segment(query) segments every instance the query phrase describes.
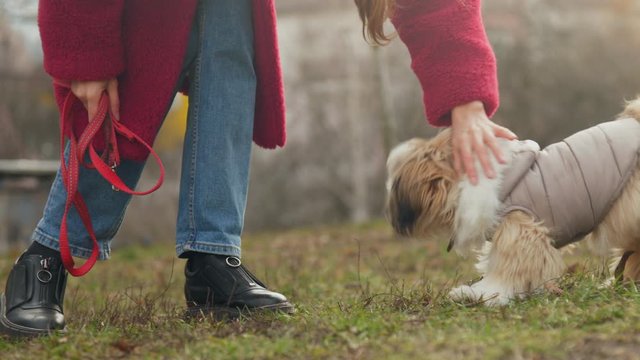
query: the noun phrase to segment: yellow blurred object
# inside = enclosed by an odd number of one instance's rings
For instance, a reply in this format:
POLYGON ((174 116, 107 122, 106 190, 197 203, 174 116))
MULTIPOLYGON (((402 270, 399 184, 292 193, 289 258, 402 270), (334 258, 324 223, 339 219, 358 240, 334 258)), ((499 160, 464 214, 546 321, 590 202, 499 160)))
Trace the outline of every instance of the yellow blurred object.
POLYGON ((167 151, 176 149, 182 145, 186 128, 186 124, 188 108, 188 97, 181 94, 175 98, 174 102, 154 143, 154 149, 157 151, 167 151))
POLYGON ((55 100, 52 92, 47 89, 47 91, 43 91, 38 93, 38 103, 44 106, 48 107, 52 107, 56 106, 55 100))

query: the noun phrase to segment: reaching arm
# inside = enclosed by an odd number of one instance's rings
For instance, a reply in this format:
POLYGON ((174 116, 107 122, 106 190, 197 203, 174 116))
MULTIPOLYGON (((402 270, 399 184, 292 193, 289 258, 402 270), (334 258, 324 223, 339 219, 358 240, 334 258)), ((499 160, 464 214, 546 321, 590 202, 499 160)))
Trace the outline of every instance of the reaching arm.
POLYGON ((499 103, 496 60, 488 40, 481 17, 481 0, 398 0, 393 15, 392 20, 402 41, 406 44, 412 59, 412 67, 420 82, 424 93, 424 102, 428 121, 435 126, 451 126, 454 165, 459 174, 466 173, 472 183, 477 183, 477 173, 475 167, 476 158, 489 178, 496 176, 490 161, 490 154, 494 155, 499 162, 505 162, 497 145, 496 137, 511 139, 517 138, 512 132, 493 123, 489 119, 497 110, 499 103))
POLYGON ((495 57, 487 38, 481 16, 481 0, 398 0, 392 20, 401 39, 406 45, 411 55, 413 68, 423 88, 426 111, 429 122, 436 126, 449 126, 451 122, 451 110, 456 106, 478 100, 483 103, 489 117, 498 109, 499 98, 495 57))

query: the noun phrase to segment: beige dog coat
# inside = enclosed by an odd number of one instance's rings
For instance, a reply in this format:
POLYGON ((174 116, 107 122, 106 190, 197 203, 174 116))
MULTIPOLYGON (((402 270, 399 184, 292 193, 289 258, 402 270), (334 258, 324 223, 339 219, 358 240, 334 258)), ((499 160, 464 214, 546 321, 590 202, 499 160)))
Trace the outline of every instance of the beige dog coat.
POLYGON ((527 150, 516 152, 506 170, 501 189, 500 200, 504 203, 503 215, 515 210, 520 210, 529 214, 549 228, 557 249, 579 240, 594 229, 596 225, 600 223, 622 191, 625 184, 636 168, 640 146, 640 123, 634 119, 622 119, 601 124, 579 132, 559 142, 537 151, 527 150))

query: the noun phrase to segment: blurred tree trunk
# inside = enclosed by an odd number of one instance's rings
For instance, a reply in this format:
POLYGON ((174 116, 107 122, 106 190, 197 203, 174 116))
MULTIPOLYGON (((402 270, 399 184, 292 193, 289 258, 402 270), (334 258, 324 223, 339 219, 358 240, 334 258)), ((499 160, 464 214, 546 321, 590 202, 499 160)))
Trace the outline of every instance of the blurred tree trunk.
POLYGON ((9 246, 8 231, 9 226, 8 221, 7 210, 8 212, 9 204, 8 195, 3 193, 0 190, 0 254, 5 253, 9 246))
MULTIPOLYGON (((370 123, 371 119, 364 118, 361 99, 362 92, 361 87, 362 78, 359 73, 360 64, 353 59, 358 58, 353 53, 348 57, 346 62, 347 66, 347 119, 349 135, 349 154, 351 165, 351 206, 350 215, 352 221, 358 223, 370 219, 368 193, 367 167, 370 166, 367 156, 366 141, 365 137, 367 132, 362 129, 370 123)), ((351 43, 347 37, 345 49, 352 49, 356 45, 351 43)))
POLYGON ((391 150, 397 143, 397 128, 396 119, 394 119, 394 110, 389 71, 389 67, 385 55, 385 53, 380 46, 372 47, 372 52, 374 60, 377 77, 377 84, 379 92, 381 112, 380 116, 384 150, 384 154, 389 154, 391 150))
POLYGON ((4 104, 0 103, 0 159, 5 158, 15 158, 21 153, 22 147, 19 143, 20 138, 15 128, 9 111, 4 104))

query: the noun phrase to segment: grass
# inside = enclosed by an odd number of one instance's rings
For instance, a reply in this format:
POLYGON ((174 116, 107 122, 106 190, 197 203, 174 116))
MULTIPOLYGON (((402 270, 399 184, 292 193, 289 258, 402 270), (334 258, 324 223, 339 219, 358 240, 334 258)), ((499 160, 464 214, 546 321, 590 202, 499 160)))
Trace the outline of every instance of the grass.
MULTIPOLYGON (((296 315, 261 315, 232 322, 199 321, 186 323, 182 318, 183 261, 174 259, 172 245, 167 243, 147 247, 131 246, 118 249, 110 261, 99 265, 83 279, 70 279, 65 300, 69 334, 23 341, 0 338, 1 359, 158 358, 189 358, 384 359, 637 359, 640 353, 640 295, 634 287, 602 287, 601 264, 578 252, 569 259, 575 270, 562 280, 563 295, 538 295, 502 308, 488 308, 474 304, 455 304, 443 296, 454 283, 473 279, 476 275, 469 264, 444 251, 444 245, 410 240, 396 240, 384 223, 373 223, 365 225, 309 229, 275 233, 250 234, 245 237, 245 264, 272 287, 285 294, 298 306, 296 315)), ((0 259, 0 277, 4 281, 15 256, 0 259)))

